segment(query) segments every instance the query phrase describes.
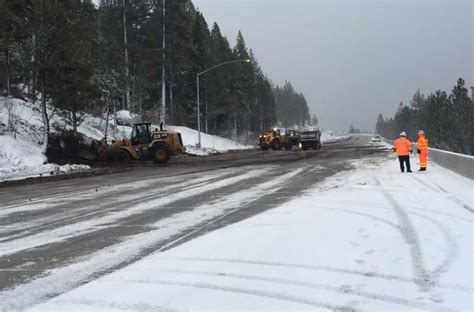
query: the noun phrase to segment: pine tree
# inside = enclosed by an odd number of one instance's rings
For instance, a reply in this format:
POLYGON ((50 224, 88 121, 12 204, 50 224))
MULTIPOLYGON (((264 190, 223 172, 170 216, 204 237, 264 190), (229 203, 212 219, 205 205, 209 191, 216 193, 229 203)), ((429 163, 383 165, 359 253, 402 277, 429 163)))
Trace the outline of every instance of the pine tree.
POLYGON ((466 154, 472 154, 473 151, 471 143, 473 139, 474 127, 473 118, 474 120, 474 107, 468 94, 468 90, 465 86, 465 81, 461 78, 459 78, 456 85, 453 89, 449 99, 451 104, 452 124, 452 130, 449 134, 453 142, 454 151, 466 154))
POLYGON ((386 137, 387 133, 386 132, 386 126, 384 118, 382 114, 380 112, 379 115, 378 115, 375 129, 376 133, 382 136, 386 137))

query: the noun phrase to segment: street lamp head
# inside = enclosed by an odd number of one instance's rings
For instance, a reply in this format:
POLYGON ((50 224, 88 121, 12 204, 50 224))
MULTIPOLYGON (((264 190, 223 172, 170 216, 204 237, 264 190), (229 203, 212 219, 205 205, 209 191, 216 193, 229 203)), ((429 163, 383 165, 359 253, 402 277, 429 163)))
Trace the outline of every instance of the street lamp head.
POLYGON ((251 59, 245 59, 244 61, 247 63, 251 63, 251 59))

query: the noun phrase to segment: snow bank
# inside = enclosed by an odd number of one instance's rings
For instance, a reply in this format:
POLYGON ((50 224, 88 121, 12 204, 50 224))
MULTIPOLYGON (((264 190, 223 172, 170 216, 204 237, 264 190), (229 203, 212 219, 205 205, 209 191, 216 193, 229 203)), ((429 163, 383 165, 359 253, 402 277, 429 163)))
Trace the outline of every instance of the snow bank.
MULTIPOLYGON (((33 103, 21 99, 0 97, 0 181, 38 176, 51 173, 56 174, 71 170, 87 170, 88 166, 66 166, 62 167, 52 164, 45 165, 47 159, 41 152, 41 143, 43 139, 43 124, 39 102, 33 103), (6 132, 9 122, 9 115, 13 115, 17 129, 16 138, 11 134, 6 132)), ((106 120, 103 118, 86 115, 83 121, 78 127, 78 132, 93 140, 100 140, 104 137, 106 132, 109 139, 129 138, 132 129, 129 125, 136 120, 137 115, 125 110, 117 111, 118 126, 115 122, 114 117, 110 116, 106 127, 106 120)), ((237 149, 253 148, 250 146, 245 146, 228 139, 203 133, 201 135, 202 148, 197 148, 198 134, 196 130, 180 126, 167 126, 166 129, 177 131, 182 134, 183 142, 190 154, 202 156, 237 149)), ((54 132, 56 127, 62 129, 70 129, 63 117, 53 114, 53 108, 47 107, 50 118, 51 131, 54 132)), ((153 125, 154 129, 160 126, 153 125)))
MULTIPOLYGON (((9 114, 14 117, 16 128, 16 139, 14 134, 1 131, 0 137, 0 181, 21 179, 31 177, 61 174, 72 171, 81 171, 91 169, 87 166, 77 165, 69 165, 61 166, 54 164, 46 164, 47 159, 41 152, 41 144, 43 137, 43 125, 41 113, 39 110, 39 103, 32 103, 20 99, 0 97, 0 122, 8 126, 9 122, 9 114)), ((54 115, 51 118, 51 125, 58 124, 64 124, 64 120, 58 116, 54 115)), ((52 108, 48 113, 52 114, 52 108)))
POLYGON ((117 112, 117 119, 120 125, 121 124, 131 124, 137 120, 138 116, 138 115, 131 112, 127 110, 121 110, 117 112))
POLYGON ((183 141, 183 143, 186 147, 189 154, 200 155, 208 155, 213 153, 224 152, 231 150, 245 149, 254 148, 253 146, 249 146, 243 145, 229 139, 223 138, 218 136, 206 134, 201 131, 201 148, 197 148, 196 146, 198 142, 198 131, 187 127, 177 126, 166 126, 167 129, 181 133, 183 141))
POLYGON ((341 135, 337 135, 335 134, 331 131, 323 131, 323 132, 321 135, 321 142, 325 143, 329 143, 338 141, 343 140, 347 138, 347 136, 341 135))

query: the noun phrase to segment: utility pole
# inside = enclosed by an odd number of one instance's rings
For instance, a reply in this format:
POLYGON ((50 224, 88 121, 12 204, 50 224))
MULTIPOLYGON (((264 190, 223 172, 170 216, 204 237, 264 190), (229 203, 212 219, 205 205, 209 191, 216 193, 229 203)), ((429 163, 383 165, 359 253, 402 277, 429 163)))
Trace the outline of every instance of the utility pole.
POLYGON ((127 29, 126 24, 126 4, 125 0, 122 1, 123 7, 123 22, 124 50, 125 72, 125 77, 126 79, 125 84, 124 105, 124 109, 131 109, 130 100, 130 96, 129 75, 129 68, 128 47, 127 29))
POLYGON ((160 120, 160 125, 161 123, 165 126, 166 102, 166 84, 165 77, 165 51, 166 47, 165 34, 165 21, 166 13, 165 0, 163 0, 162 5, 163 3, 163 9, 162 7, 163 12, 162 31, 162 94, 160 112, 159 116, 160 120))

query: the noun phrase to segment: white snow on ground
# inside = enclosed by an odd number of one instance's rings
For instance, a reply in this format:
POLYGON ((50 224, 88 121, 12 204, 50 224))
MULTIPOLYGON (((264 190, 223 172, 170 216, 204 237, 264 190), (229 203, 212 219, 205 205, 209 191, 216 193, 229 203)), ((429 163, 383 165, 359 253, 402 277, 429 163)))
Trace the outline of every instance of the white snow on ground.
MULTIPOLYGON (((16 309, 23 309, 28 305, 52 294, 64 291, 72 285, 76 285, 93 276, 95 272, 111 268, 131 258, 160 241, 164 241, 187 229, 194 228, 196 232, 203 223, 208 225, 238 210, 241 206, 249 203, 264 195, 276 193, 292 178, 311 168, 302 168, 276 177, 271 174, 269 179, 257 188, 238 191, 229 196, 218 197, 212 202, 194 207, 192 211, 178 213, 169 218, 158 221, 149 227, 153 230, 128 237, 121 243, 105 248, 93 254, 83 257, 80 261, 59 269, 52 270, 27 284, 21 285, 11 290, 0 293, 0 303, 9 310, 16 309)), ((246 167, 237 170, 237 175, 212 184, 206 184, 183 191, 172 197, 161 198, 162 203, 167 203, 204 192, 258 176, 264 176, 273 170, 272 166, 264 169, 258 169, 254 167, 246 167)), ((133 214, 136 209, 145 209, 140 204, 129 206, 127 212, 133 214)), ((218 171, 220 175, 226 175, 234 170, 228 169, 218 171)), ((76 235, 83 233, 82 228, 76 228, 76 235)), ((178 241, 193 233, 190 233, 174 241, 178 241)), ((59 233, 51 233, 52 237, 59 233)), ((109 222, 108 226, 115 224, 109 222)), ((149 206, 154 204, 149 202, 149 206)))
POLYGON ((201 148, 197 148, 196 146, 198 142, 198 131, 187 127, 175 126, 167 126, 166 128, 170 130, 180 132, 182 136, 183 143, 186 147, 188 153, 201 156, 219 152, 226 152, 230 150, 245 149, 254 148, 254 146, 248 146, 240 144, 232 140, 213 135, 211 135, 201 132, 201 148))
MULTIPOLYGON (((76 165, 59 166, 55 164, 45 164, 46 158, 41 152, 41 143, 43 139, 42 125, 43 126, 41 113, 39 109, 39 103, 32 103, 19 99, 0 97, 0 181, 22 179, 24 178, 64 173, 72 171, 82 171, 90 169, 88 166, 76 165), (12 107, 18 129, 16 139, 10 134, 6 132, 5 128, 8 123, 9 107, 12 107)), ((189 154, 200 155, 205 155, 237 149, 252 148, 221 137, 202 133, 202 147, 197 149, 198 136, 197 131, 186 127, 170 126, 166 128, 180 132, 189 154)), ((109 116, 109 121, 107 125, 107 138, 112 139, 129 138, 132 129, 129 125, 134 122, 137 116, 129 111, 123 110, 116 113, 120 125, 116 126, 113 116, 109 116)), ((106 130, 106 118, 85 116, 84 120, 78 127, 78 132, 93 140, 100 140, 104 137, 106 130)), ((53 109, 49 107, 50 122, 52 132, 55 125, 63 127, 65 122, 63 118, 53 113, 53 109)))
MULTIPOLYGON (((438 166, 431 166, 427 173, 400 174, 395 155, 387 158, 381 157, 354 162, 355 170, 334 176, 298 198, 259 215, 202 236, 167 251, 158 252, 122 269, 98 279, 32 308, 32 311, 96 310, 107 311, 130 310, 287 310, 316 309, 381 311, 420 310, 473 310, 473 214, 467 209, 474 206, 472 195, 474 183, 438 166)), ((43 283, 33 281, 29 286, 21 286, 16 291, 23 296, 34 296, 36 292, 56 290, 64 285, 54 278, 45 277, 43 283)), ((228 213, 242 205, 241 198, 229 199, 216 203, 216 207, 228 207, 228 213)), ((79 263, 63 270, 62 274, 83 274, 85 264, 79 263)), ((275 181, 251 192, 277 191, 274 187, 283 181, 275 181)), ((125 245, 129 248, 144 241, 143 236, 153 237, 152 233, 136 235, 136 240, 125 245)), ((115 246, 106 254, 112 259, 123 246, 115 246)), ((4 298, 16 298, 14 291, 4 298)), ((99 261, 95 256, 86 261, 99 261)))
POLYGON ((323 131, 321 135, 321 142, 325 143, 329 143, 339 141, 348 138, 347 136, 334 134, 334 132, 330 131, 323 131))
MULTIPOLYGON (((38 109, 39 105, 31 103, 18 99, 0 97, 0 123, 8 125, 9 106, 11 109, 10 111, 15 117, 17 128, 16 139, 9 133, 0 133, 0 181, 21 179, 29 177, 60 174, 73 171, 79 171, 88 170, 89 166, 77 165, 69 165, 61 166, 54 164, 45 164, 46 158, 41 152, 42 130, 42 124, 41 114, 38 109)), ((53 116, 51 119, 51 124, 58 122, 58 118, 53 116)))

